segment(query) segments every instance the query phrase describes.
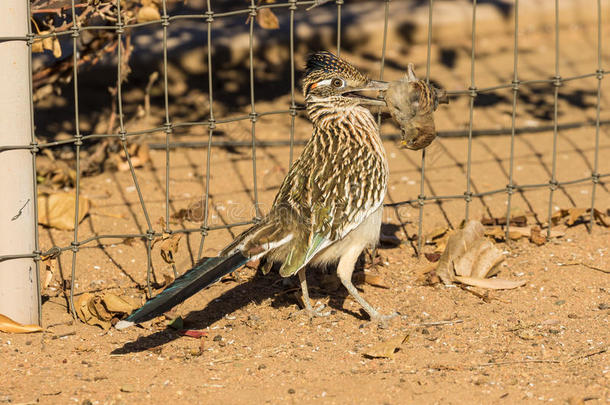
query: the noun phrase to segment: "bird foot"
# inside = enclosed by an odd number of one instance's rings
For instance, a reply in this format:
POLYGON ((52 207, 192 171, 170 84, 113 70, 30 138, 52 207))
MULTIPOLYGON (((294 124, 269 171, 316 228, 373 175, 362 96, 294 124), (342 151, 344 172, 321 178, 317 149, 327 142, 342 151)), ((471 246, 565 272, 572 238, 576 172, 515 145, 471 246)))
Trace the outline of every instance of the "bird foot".
POLYGON ((383 315, 378 313, 372 315, 371 317, 371 321, 377 323, 379 328, 384 329, 388 328, 389 324, 389 321, 398 316, 399 314, 396 312, 387 315, 383 315))
POLYGON ((304 308, 303 311, 308 314, 309 318, 320 317, 326 317, 330 315, 331 311, 322 312, 325 307, 322 303, 316 308, 314 310, 314 308, 310 306, 309 308, 304 308))

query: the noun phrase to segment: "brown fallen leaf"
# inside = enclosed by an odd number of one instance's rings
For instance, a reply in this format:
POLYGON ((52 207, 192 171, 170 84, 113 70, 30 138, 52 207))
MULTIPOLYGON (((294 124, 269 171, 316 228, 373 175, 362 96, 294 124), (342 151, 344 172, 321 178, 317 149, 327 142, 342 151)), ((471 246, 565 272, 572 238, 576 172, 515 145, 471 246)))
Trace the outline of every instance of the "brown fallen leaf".
POLYGON ((438 262, 441 256, 441 254, 437 252, 434 252, 430 253, 424 253, 424 255, 428 261, 432 262, 433 263, 438 262))
POLYGON ((433 230, 425 236, 425 243, 428 244, 434 243, 434 241, 439 239, 443 236, 448 233, 450 229, 447 227, 438 227, 433 230))
MULTIPOLYGON (((128 149, 130 157, 131 163, 134 168, 143 167, 150 159, 150 153, 148 145, 144 144, 131 144, 128 149)), ((119 171, 126 171, 130 170, 129 163, 124 155, 116 155, 116 158, 121 161, 117 163, 117 167, 119 171)))
POLYGON ((485 230, 480 222, 471 220, 466 223, 463 228, 454 232, 449 238, 446 249, 441 256, 436 273, 446 285, 455 282, 459 282, 463 284, 486 288, 499 289, 515 288, 525 283, 525 281, 511 281, 494 278, 488 278, 496 275, 499 271, 498 264, 504 260, 504 254, 489 240, 484 237, 485 230))
POLYGON ((140 8, 136 16, 137 23, 160 20, 161 16, 158 8, 153 4, 146 6, 140 8))
MULTIPOLYGON (((74 192, 59 192, 51 194, 39 194, 38 199, 38 223, 46 226, 64 230, 70 230, 74 229, 75 210, 76 204, 74 192)), ((78 222, 80 223, 87 214, 90 207, 90 200, 81 195, 79 198, 79 211, 78 222)))
MULTIPOLYGON (((38 53, 43 52, 46 50, 52 51, 54 58, 60 58, 62 54, 61 47, 59 41, 56 37, 46 37, 46 38, 35 40, 32 45, 32 52, 38 53)), ((53 33, 51 30, 47 30, 38 32, 39 35, 45 35, 53 33)))
POLYGON ((44 270, 45 274, 43 283, 42 284, 42 290, 46 290, 49 286, 52 280, 56 270, 57 266, 57 259, 51 256, 47 256, 49 257, 43 258, 42 262, 44 266, 44 270))
POLYGON ((578 219, 586 214, 589 210, 585 208, 572 208, 568 209, 568 218, 566 222, 567 226, 572 226, 578 219))
MULTIPOLYGON (((529 237, 531 231, 531 227, 515 227, 511 226, 509 230, 509 238, 512 240, 517 240, 523 237, 529 237)), ((506 239, 506 231, 497 225, 493 227, 485 229, 485 236, 489 236, 494 238, 495 240, 502 241, 506 239)))
POLYGON ((96 295, 89 293, 84 293, 78 297, 75 303, 75 311, 80 320, 90 325, 96 325, 101 327, 105 330, 108 330, 112 324, 113 318, 122 317, 130 313, 138 307, 124 299, 113 294, 108 293, 101 295, 96 295))
POLYGON ((132 312, 137 307, 120 297, 113 294, 107 294, 109 293, 103 295, 102 302, 107 311, 114 313, 119 313, 128 314, 132 312))
POLYGON ((539 226, 532 226, 530 230, 530 241, 535 244, 539 246, 544 245, 547 241, 547 240, 546 236, 541 233, 541 230, 539 226))
POLYGON ((175 263, 175 254, 178 252, 179 244, 182 234, 175 233, 177 234, 168 234, 163 236, 163 239, 160 245, 160 253, 164 261, 169 264, 175 263))
MULTIPOLYGON (((591 209, 587 208, 573 207, 574 208, 560 209, 554 213, 551 218, 552 225, 557 225, 562 219, 567 217, 565 224, 568 226, 572 226, 578 223, 588 223, 591 219, 591 209)), ((597 209, 593 209, 593 218, 598 224, 606 227, 610 227, 610 219, 608 215, 597 209)))
POLYGON ((373 286, 381 288, 389 289, 390 287, 383 279, 381 276, 366 271, 362 272, 358 272, 354 274, 354 281, 358 284, 364 283, 373 286))
POLYGON ((279 21, 277 17, 270 8, 260 8, 257 13, 256 19, 258 23, 261 28, 271 30, 280 28, 279 21))
POLYGON ((610 227, 610 215, 605 214, 599 210, 598 209, 594 209, 593 214, 594 212, 594 217, 598 222, 600 224, 606 227, 610 227))
POLYGON ((456 276, 456 281, 461 283, 467 285, 489 289, 513 289, 522 286, 526 284, 526 280, 513 280, 499 279, 495 278, 493 279, 472 277, 460 276, 456 276))
POLYGON ((497 265, 504 260, 504 255, 495 246, 492 242, 485 238, 479 238, 473 242, 465 252, 461 256, 455 257, 453 261, 455 274, 463 277, 482 278, 486 278, 497 274, 499 270, 497 265))
POLYGON ((395 352, 399 350, 402 345, 407 342, 410 334, 407 334, 403 336, 397 336, 386 341, 378 344, 369 349, 362 354, 366 357, 373 358, 392 358, 395 352))
POLYGON ((436 272, 436 269, 438 265, 436 262, 433 262, 424 267, 423 269, 417 270, 415 274, 417 283, 423 285, 433 285, 437 284, 441 281, 436 272))
POLYGON ((48 149, 44 150, 50 153, 37 157, 36 162, 37 182, 45 185, 49 184, 55 188, 59 188, 68 187, 74 185, 76 180, 76 171, 72 168, 64 161, 55 159, 48 149))
MULTIPOLYGON (((527 216, 525 211, 518 207, 512 207, 509 217, 511 226, 525 227, 527 224, 527 216)), ((504 226, 507 224, 506 216, 501 217, 496 217, 490 218, 484 217, 481 219, 481 223, 486 226, 493 226, 497 225, 504 226)))
POLYGON ((28 333, 39 332, 43 330, 40 326, 32 324, 27 325, 21 324, 4 315, 0 314, 0 331, 7 333, 28 333))

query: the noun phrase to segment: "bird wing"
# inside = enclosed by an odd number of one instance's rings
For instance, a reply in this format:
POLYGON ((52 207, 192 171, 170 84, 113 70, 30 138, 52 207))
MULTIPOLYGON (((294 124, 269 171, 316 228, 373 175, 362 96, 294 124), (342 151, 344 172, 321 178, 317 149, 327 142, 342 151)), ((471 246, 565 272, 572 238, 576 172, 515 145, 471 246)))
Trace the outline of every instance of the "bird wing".
POLYGON ((269 216, 281 217, 284 222, 289 222, 295 236, 289 245, 288 253, 280 270, 282 277, 294 274, 325 248, 342 239, 382 205, 385 192, 385 179, 386 167, 382 157, 374 154, 362 155, 362 147, 350 139, 340 139, 341 134, 329 132, 317 131, 305 148, 302 154, 293 165, 281 186, 269 216))

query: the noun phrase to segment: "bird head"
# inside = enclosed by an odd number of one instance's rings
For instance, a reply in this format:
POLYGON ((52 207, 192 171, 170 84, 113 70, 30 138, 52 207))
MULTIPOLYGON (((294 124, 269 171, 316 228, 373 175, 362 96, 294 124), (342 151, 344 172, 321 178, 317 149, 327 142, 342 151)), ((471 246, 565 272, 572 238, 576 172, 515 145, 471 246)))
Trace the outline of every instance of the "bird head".
POLYGON ((372 80, 348 62, 327 51, 322 51, 309 55, 306 64, 306 71, 303 80, 303 90, 307 103, 313 103, 328 102, 339 105, 374 105, 385 106, 385 101, 360 94, 361 91, 387 90, 389 83, 372 80))

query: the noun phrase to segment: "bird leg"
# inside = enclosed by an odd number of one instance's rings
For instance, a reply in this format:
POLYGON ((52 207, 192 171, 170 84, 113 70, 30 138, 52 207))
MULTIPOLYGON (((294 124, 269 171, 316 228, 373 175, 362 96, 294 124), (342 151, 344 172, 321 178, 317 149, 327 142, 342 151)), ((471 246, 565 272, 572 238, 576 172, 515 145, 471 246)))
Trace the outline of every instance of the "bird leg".
POLYGON ((396 312, 389 315, 382 315, 362 297, 353 284, 351 280, 355 264, 362 250, 362 247, 350 247, 341 257, 337 269, 337 273, 342 283, 349 293, 362 307, 368 314, 371 320, 372 321, 378 323, 380 327, 385 328, 387 325, 388 321, 398 315, 396 312))
POLYGON ((302 267, 298 272, 298 275, 300 282, 302 292, 302 296, 305 307, 305 311, 309 314, 310 317, 318 316, 319 317, 324 317, 330 315, 330 312, 322 312, 318 310, 313 309, 308 292, 308 289, 306 277, 306 267, 302 267))

